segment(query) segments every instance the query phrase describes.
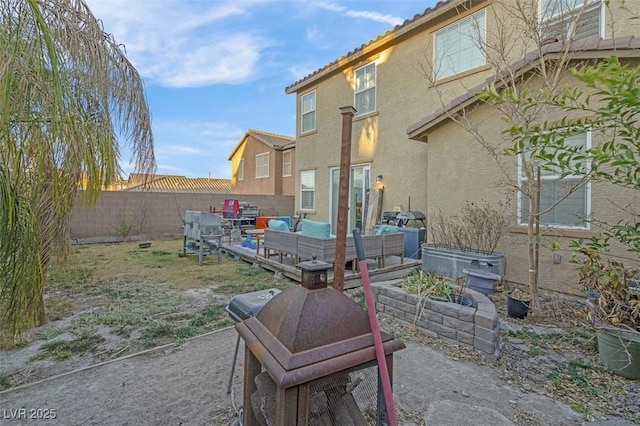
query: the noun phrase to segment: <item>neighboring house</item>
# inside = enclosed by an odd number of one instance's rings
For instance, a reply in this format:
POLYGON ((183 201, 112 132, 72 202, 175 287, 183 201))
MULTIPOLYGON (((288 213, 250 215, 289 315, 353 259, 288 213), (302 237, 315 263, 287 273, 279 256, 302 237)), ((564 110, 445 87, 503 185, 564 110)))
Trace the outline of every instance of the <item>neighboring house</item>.
POLYGON ((206 178, 188 178, 184 176, 168 175, 147 175, 136 173, 130 173, 126 191, 134 191, 184 193, 228 194, 232 194, 231 179, 206 178))
MULTIPOLYGON (((349 229, 360 224, 363 218, 356 217, 378 175, 384 184, 383 210, 420 210, 429 216, 439 209, 455 215, 466 201, 503 200, 510 194, 514 218, 523 201, 499 179, 502 175, 497 165, 470 133, 451 121, 443 106, 454 114, 463 111, 482 126, 487 138, 500 140, 504 126, 497 111, 475 103, 474 91, 498 72, 495 63, 487 59, 496 46, 507 45, 511 51, 501 59, 517 64, 536 46, 526 40, 532 37, 514 20, 516 0, 445 0, 287 87, 285 91, 297 95, 297 172, 296 208, 320 220, 329 220, 335 230, 336 222, 342 116, 338 108, 352 104, 357 112, 353 119, 349 213, 349 229), (510 29, 514 37, 499 38, 498 34, 506 34, 510 29)), ((596 40, 616 37, 626 56, 637 56, 637 41, 624 37, 637 33, 634 15, 640 15, 640 4, 630 3, 608 7, 600 0, 542 0, 522 2, 539 26, 539 37, 552 43, 568 36, 583 43, 575 45, 576 58, 596 59, 613 52, 613 42, 596 40)), ((515 220, 510 233, 499 248, 506 256, 507 280, 520 283, 527 283, 526 239, 519 218, 515 220)), ((551 263, 551 251, 541 257, 540 287, 562 290, 577 289, 575 265, 566 264, 570 256, 565 252, 559 265, 551 263)), ((566 247, 567 238, 594 235, 585 223, 568 222, 562 207, 543 218, 566 247)), ((568 201, 582 207, 585 213, 607 209, 594 184, 568 201)), ((518 180, 518 164, 514 157, 511 171, 514 182, 518 180)), ((528 72, 522 63, 512 70, 528 72)), ((591 135, 584 135, 583 143, 590 143, 591 135)))
POLYGON ((281 195, 294 195, 295 175, 295 149, 296 145, 295 138, 256 130, 248 129, 236 145, 228 158, 232 167, 232 185, 234 194, 281 195))

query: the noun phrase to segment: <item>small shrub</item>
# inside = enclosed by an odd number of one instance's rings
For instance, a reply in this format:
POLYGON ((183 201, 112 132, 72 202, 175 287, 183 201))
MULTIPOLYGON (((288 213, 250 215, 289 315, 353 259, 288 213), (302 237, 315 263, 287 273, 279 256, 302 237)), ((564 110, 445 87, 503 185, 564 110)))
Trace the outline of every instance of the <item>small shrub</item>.
POLYGON ((440 297, 450 295, 453 291, 451 286, 454 282, 444 277, 439 277, 421 270, 416 270, 402 280, 402 288, 405 292, 427 297, 440 297))

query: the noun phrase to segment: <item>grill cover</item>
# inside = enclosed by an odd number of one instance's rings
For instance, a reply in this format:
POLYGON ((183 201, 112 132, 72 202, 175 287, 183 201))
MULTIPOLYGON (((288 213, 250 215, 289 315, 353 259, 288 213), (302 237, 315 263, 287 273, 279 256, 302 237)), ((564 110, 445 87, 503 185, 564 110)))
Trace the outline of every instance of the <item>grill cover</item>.
POLYGON ((261 290, 240 295, 234 296, 230 302, 226 309, 232 319, 236 322, 240 322, 257 315, 265 304, 275 296, 281 292, 281 290, 274 288, 261 290))

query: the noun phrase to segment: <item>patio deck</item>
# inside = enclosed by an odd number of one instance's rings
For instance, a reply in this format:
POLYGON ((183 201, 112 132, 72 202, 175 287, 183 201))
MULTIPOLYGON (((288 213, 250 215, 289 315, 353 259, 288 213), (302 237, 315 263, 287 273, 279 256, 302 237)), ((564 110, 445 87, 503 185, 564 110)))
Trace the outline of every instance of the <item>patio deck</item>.
MULTIPOLYGON (((295 267, 295 259, 291 256, 284 256, 281 264, 276 255, 269 258, 264 257, 262 247, 259 254, 256 253, 256 249, 242 247, 240 242, 230 244, 224 240, 222 247, 222 251, 263 268, 275 272, 279 272, 290 279, 301 282, 301 273, 299 269, 295 267)), ((367 264, 369 273, 370 281, 375 282, 385 281, 403 277, 407 275, 414 269, 422 265, 420 260, 405 257, 402 264, 400 256, 387 256, 385 259, 385 264, 383 268, 379 268, 376 260, 367 259, 367 264)), ((361 273, 352 271, 349 267, 345 268, 344 288, 349 289, 356 288, 361 286, 361 273)), ((333 281, 333 269, 329 269, 328 276, 329 286, 333 281)))

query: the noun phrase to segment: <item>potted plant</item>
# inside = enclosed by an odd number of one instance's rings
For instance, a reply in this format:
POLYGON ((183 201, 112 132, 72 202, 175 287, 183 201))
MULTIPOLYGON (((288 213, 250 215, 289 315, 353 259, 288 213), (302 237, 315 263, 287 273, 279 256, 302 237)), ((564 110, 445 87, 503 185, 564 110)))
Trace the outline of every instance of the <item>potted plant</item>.
POLYGON ((577 252, 581 255, 578 260, 579 266, 580 282, 588 293, 596 296, 594 305, 589 312, 597 325, 598 350, 603 363, 608 369, 621 376, 633 379, 640 379, 640 299, 635 292, 634 287, 637 277, 637 272, 626 268, 621 262, 605 259, 601 256, 601 246, 595 237, 586 244, 582 241, 576 244, 577 252))
POLYGON ((508 231, 511 221, 505 213, 508 203, 501 203, 481 201, 479 202, 467 202, 458 214, 452 215, 441 210, 437 210, 431 215, 429 223, 430 237, 431 243, 422 244, 422 269, 438 275, 443 275, 455 279, 465 276, 465 271, 481 270, 490 272, 500 276, 504 276, 504 255, 495 251, 501 237, 508 231))

